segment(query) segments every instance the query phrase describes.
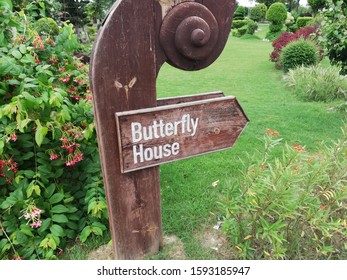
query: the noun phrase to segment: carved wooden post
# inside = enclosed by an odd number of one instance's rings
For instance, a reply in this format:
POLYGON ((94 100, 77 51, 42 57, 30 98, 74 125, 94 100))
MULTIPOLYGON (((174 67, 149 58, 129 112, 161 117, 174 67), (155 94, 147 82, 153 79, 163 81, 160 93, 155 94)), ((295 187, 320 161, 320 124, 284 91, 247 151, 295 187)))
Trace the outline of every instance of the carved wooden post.
POLYGON ((173 0, 118 0, 111 9, 99 33, 93 49, 90 74, 94 103, 96 124, 102 168, 108 206, 109 219, 113 244, 117 259, 138 259, 149 253, 156 253, 161 246, 162 238, 159 174, 159 167, 153 167, 125 174, 121 173, 119 146, 115 118, 115 112, 153 107, 157 106, 156 91, 156 78, 162 64, 167 61, 173 66, 187 70, 197 70, 208 66, 218 57, 223 49, 229 35, 234 4, 234 0, 207 0, 195 1, 173 0))

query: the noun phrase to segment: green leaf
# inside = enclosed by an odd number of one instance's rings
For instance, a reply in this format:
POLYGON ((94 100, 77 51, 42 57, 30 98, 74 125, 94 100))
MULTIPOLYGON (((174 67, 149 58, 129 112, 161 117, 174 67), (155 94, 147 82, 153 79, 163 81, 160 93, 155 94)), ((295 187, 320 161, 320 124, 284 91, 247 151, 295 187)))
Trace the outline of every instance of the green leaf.
POLYGON ((52 218, 53 221, 59 223, 66 223, 68 222, 68 218, 63 214, 55 214, 57 215, 53 215, 52 218))
POLYGON ((46 127, 44 127, 40 126, 42 127, 37 127, 37 129, 35 135, 35 140, 38 146, 42 146, 41 145, 45 137, 48 132, 48 128, 46 127))
POLYGON ((56 236, 59 237, 64 237, 65 233, 64 234, 64 230, 60 225, 54 224, 50 227, 50 229, 51 233, 56 236))
POLYGON ((1 0, 0 3, 0 10, 4 10, 6 8, 11 11, 13 10, 13 8, 12 1, 10 0, 1 0))
POLYGON ((82 231, 80 235, 80 240, 83 244, 84 243, 92 232, 92 228, 90 226, 86 226, 82 231))
POLYGON ((33 157, 34 155, 34 153, 33 152, 29 152, 24 154, 23 154, 21 159, 23 160, 27 160, 33 157))
POLYGON ((4 145, 5 145, 3 141, 0 141, 0 154, 4 153, 3 152, 4 145))
POLYGON ((28 198, 31 197, 31 196, 33 192, 34 190, 36 194, 36 195, 40 196, 41 192, 40 187, 36 184, 34 183, 36 182, 32 182, 29 186, 27 190, 27 196, 28 198))
POLYGON ((27 243, 28 239, 28 238, 25 234, 20 231, 17 231, 16 234, 16 238, 14 244, 17 243, 21 245, 23 245, 27 243))
POLYGON ((34 237, 34 236, 29 225, 25 224, 26 225, 22 224, 20 227, 20 231, 26 235, 29 236, 34 237))
POLYGON ((51 218, 48 218, 44 220, 43 219, 41 227, 39 227, 38 231, 40 234, 47 230, 48 229, 50 225, 52 220, 51 218))
POLYGON ((27 53, 26 52, 26 46, 23 44, 21 44, 19 48, 20 52, 23 54, 27 53))
POLYGON ((53 194, 55 190, 56 186, 53 184, 50 185, 50 186, 46 188, 45 193, 45 198, 50 198, 53 194))
POLYGON ((18 60, 22 58, 22 53, 21 55, 20 51, 17 50, 13 50, 11 54, 17 59, 18 59, 18 60))
POLYGON ((64 198, 64 194, 60 193, 55 193, 55 194, 51 196, 49 200, 51 204, 55 204, 63 200, 64 198))
POLYGON ((65 213, 69 211, 69 209, 63 205, 54 205, 56 206, 52 207, 51 211, 52 213, 56 213, 60 214, 61 213, 65 213))

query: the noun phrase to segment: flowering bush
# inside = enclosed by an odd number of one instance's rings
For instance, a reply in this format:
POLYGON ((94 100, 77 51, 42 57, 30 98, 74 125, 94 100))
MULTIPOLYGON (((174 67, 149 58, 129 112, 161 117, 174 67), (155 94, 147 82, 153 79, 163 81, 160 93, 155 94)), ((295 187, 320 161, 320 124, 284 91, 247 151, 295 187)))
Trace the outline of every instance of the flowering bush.
POLYGON ((88 80, 88 66, 72 55, 79 45, 76 37, 73 33, 73 26, 65 24, 57 37, 40 36, 34 29, 29 16, 22 13, 13 13, 4 8, 0 12, 0 26, 6 36, 0 37, 0 206, 0 259, 16 258, 31 259, 43 258, 48 259, 56 258, 68 241, 78 238, 83 242, 92 234, 102 235, 106 227, 106 207, 93 120, 93 113, 88 80))
POLYGON ((244 259, 345 259, 347 255, 347 223, 346 219, 347 207, 346 169, 347 165, 346 151, 347 147, 347 126, 342 131, 342 138, 331 147, 322 144, 318 152, 313 154, 306 151, 302 144, 282 145, 283 153, 281 158, 273 157, 272 152, 274 148, 278 149, 282 142, 277 131, 268 129, 264 138, 265 147, 258 162, 251 157, 246 165, 242 181, 229 184, 224 200, 220 204, 225 214, 223 226, 238 257, 244 259))

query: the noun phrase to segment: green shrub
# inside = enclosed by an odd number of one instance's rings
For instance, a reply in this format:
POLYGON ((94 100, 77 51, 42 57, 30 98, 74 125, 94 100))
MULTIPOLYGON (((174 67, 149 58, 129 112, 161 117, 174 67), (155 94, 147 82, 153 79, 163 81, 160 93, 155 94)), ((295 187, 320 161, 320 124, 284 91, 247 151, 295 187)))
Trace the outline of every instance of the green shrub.
POLYGON ((232 36, 237 37, 241 37, 241 36, 238 31, 238 29, 232 29, 232 36))
POLYGON ((59 34, 59 27, 57 23, 51 18, 40 18, 35 24, 35 28, 37 32, 41 35, 48 35, 55 36, 59 34))
POLYGON ((312 41, 308 40, 297 40, 291 42, 282 49, 280 59, 283 69, 286 73, 289 69, 293 69, 297 67, 302 65, 306 66, 313 65, 317 64, 319 60, 318 48, 316 46, 312 41))
POLYGON ((264 3, 260 3, 262 4, 259 4, 254 7, 250 8, 249 14, 249 18, 254 21, 257 22, 262 21, 264 20, 266 15, 267 9, 266 5, 264 3))
POLYGON ((233 20, 243 20, 245 18, 246 12, 246 8, 242 6, 237 6, 239 7, 235 10, 233 18, 235 19, 233 20))
POLYGON ((281 29, 280 31, 274 32, 268 32, 266 35, 266 39, 267 39, 272 42, 273 41, 274 41, 279 37, 280 37, 283 32, 281 29))
POLYGON ((248 20, 233 20, 232 25, 232 29, 237 29, 242 27, 248 24, 248 20))
POLYGON ((239 33, 240 37, 246 34, 248 30, 248 26, 247 25, 242 27, 238 29, 237 28, 238 31, 238 35, 239 33))
POLYGON ((296 22, 296 26, 297 24, 298 28, 307 26, 309 22, 311 22, 313 19, 313 17, 298 17, 297 21, 296 22))
POLYGON ((33 19, 23 13, 0 13, 0 30, 12 29, 8 24, 10 18, 17 23, 15 33, 13 31, 11 40, 0 40, 0 205, 0 259, 57 259, 68 243, 77 240, 84 242, 90 235, 102 235, 108 226, 106 204, 97 146, 91 97, 88 76, 88 66, 72 55, 80 46, 71 24, 65 24, 58 36, 40 36, 33 28, 33 19))
POLYGON ((266 20, 273 22, 271 23, 279 24, 283 24, 287 18, 287 12, 286 8, 284 4, 280 2, 276 2, 272 4, 267 11, 266 16, 266 20))
POLYGON ((269 25, 269 29, 270 33, 275 33, 281 31, 283 27, 283 24, 273 24, 273 23, 269 25))
POLYGON ((331 101, 337 99, 347 99, 347 76, 340 75, 341 68, 333 66, 324 67, 320 65, 307 67, 302 66, 292 69, 285 75, 284 80, 287 86, 291 87, 295 95, 306 101, 331 101))
POLYGON ((249 20, 247 26, 247 34, 253 35, 258 28, 258 24, 255 22, 251 20, 249 20))
POLYGON ((264 141, 264 150, 253 157, 248 157, 243 174, 243 178, 239 181, 232 180, 228 183, 226 192, 220 203, 224 216, 223 228, 229 238, 230 244, 239 259, 288 259, 347 259, 346 238, 346 219, 347 211, 346 204, 347 190, 346 186, 347 162, 346 152, 347 148, 347 127, 344 127, 342 138, 331 146, 319 145, 319 152, 313 154, 306 151, 304 147, 298 143, 292 144, 282 144, 278 132, 268 129, 264 141), (273 150, 282 151, 282 156, 278 158, 273 155, 273 150), (254 158, 262 158, 256 162, 254 158))
POLYGON ((292 25, 288 27, 288 31, 289 31, 293 33, 294 33, 298 30, 299 30, 298 26, 295 24, 292 25))
POLYGON ((271 22, 270 26, 269 27, 269 31, 267 35, 266 36, 267 39, 272 40, 276 39, 279 36, 282 29, 287 18, 287 13, 286 8, 284 4, 279 2, 276 2, 271 5, 268 10, 266 14, 266 19, 271 22))

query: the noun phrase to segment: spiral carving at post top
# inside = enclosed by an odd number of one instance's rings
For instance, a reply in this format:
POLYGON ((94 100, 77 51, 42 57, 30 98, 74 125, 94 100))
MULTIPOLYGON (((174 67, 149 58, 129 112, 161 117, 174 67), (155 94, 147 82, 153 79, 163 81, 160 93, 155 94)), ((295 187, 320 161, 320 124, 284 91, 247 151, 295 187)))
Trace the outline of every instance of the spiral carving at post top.
POLYGON ((219 29, 217 21, 212 13, 204 5, 194 2, 184 2, 173 8, 166 16, 163 21, 160 31, 160 42, 168 59, 169 63, 179 68, 187 70, 196 70, 198 64, 209 58, 215 47, 218 41, 219 29))

